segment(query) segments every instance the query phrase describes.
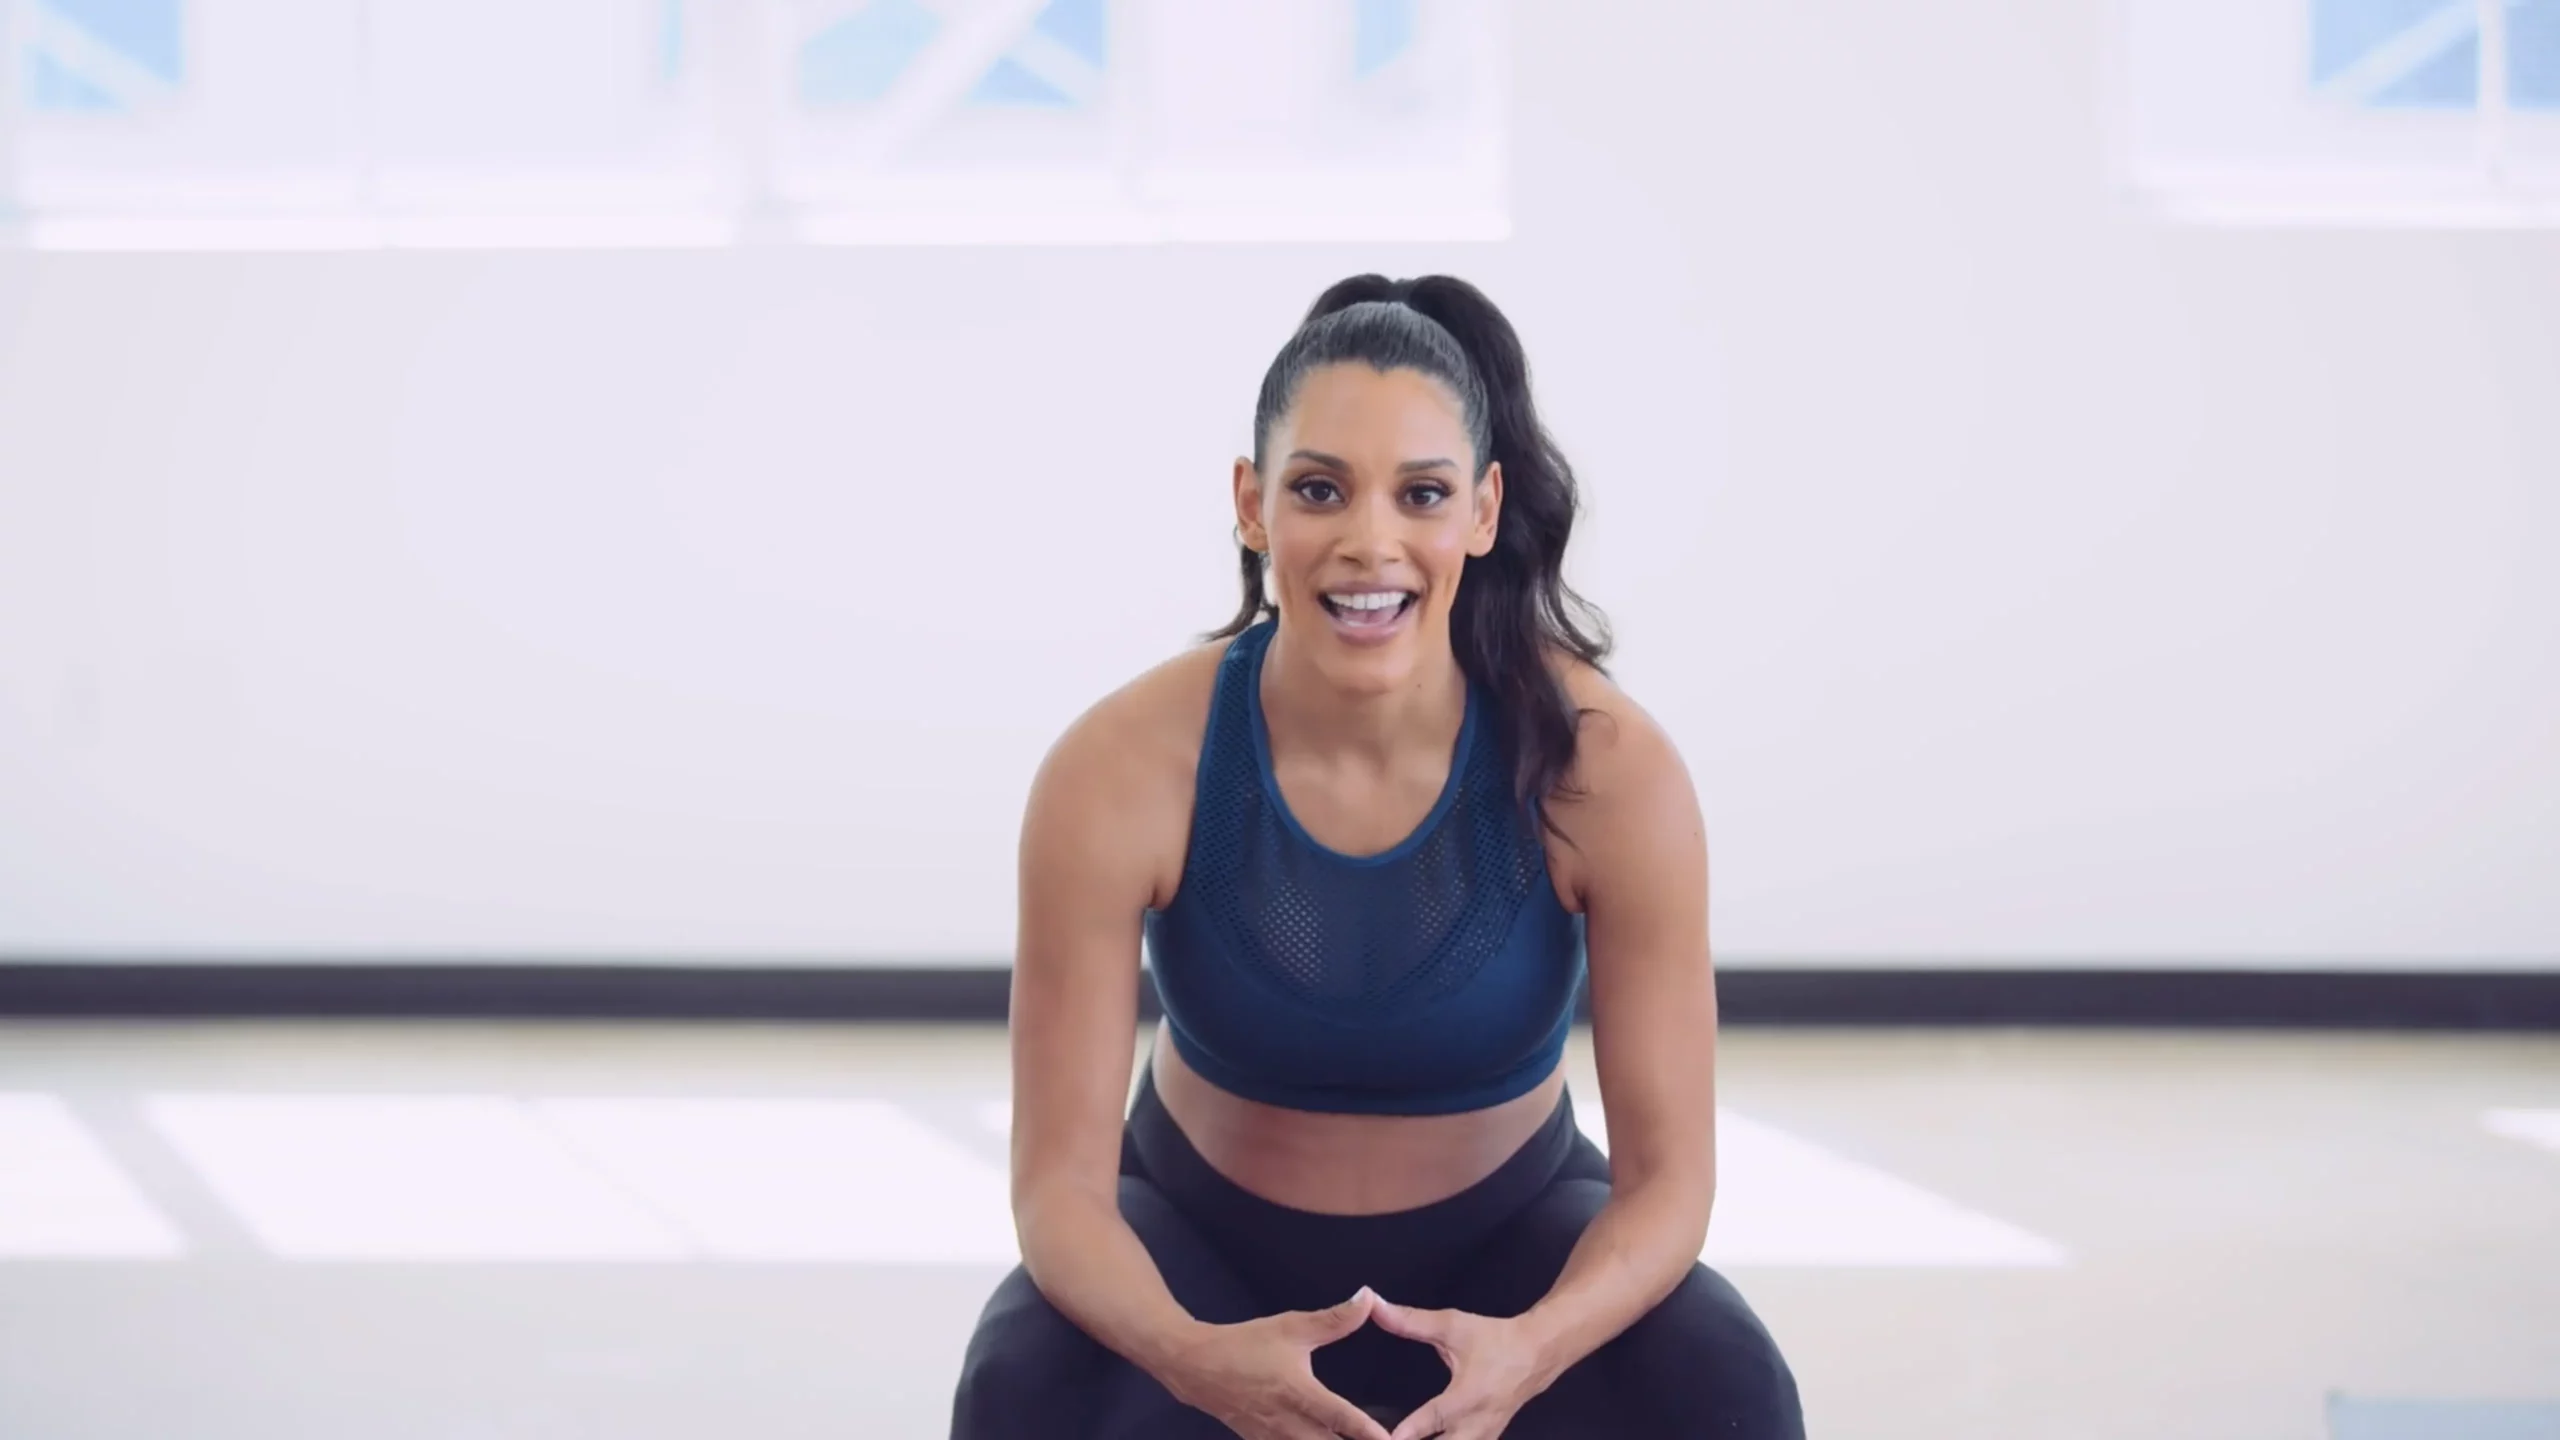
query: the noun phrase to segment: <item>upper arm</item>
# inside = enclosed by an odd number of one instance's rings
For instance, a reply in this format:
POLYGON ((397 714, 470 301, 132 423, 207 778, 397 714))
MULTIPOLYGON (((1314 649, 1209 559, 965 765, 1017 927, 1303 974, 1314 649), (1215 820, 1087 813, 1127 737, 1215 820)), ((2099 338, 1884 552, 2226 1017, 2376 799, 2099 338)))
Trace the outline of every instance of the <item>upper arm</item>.
POLYGON ((1019 853, 1019 920, 1008 1024, 1013 1077, 1012 1186, 1016 1207, 1057 1183, 1113 1195, 1134 1052, 1142 918, 1163 874, 1169 807, 1188 805, 1165 781, 1168 769, 1148 740, 1154 732, 1147 695, 1122 692, 1079 719, 1044 758, 1026 804, 1019 853))
POLYGON ((1679 1174, 1713 1186, 1716 1003, 1708 936, 1706 840, 1695 788, 1676 749, 1660 725, 1597 673, 1586 669, 1567 677, 1576 704, 1598 712, 1582 726, 1573 779, 1579 794, 1551 807, 1574 844, 1568 871, 1585 917, 1594 1048, 1609 1132, 1611 1163, 1621 1185, 1657 1174, 1679 1174))

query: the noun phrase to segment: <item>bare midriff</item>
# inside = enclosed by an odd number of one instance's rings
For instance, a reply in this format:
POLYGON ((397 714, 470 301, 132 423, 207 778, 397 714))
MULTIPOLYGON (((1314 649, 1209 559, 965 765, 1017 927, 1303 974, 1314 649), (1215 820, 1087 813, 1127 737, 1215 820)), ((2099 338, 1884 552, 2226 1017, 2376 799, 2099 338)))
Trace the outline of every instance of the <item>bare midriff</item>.
POLYGON ((1337 1215, 1380 1214, 1427 1205, 1460 1193, 1490 1175, 1534 1136, 1554 1111, 1564 1084, 1561 1067, 1525 1094, 1484 1109, 1436 1116, 1313 1113, 1250 1100, 1217 1087, 1186 1064, 1160 1021, 1148 1061, 1160 1101, 1196 1151, 1222 1176, 1256 1196, 1293 1209, 1337 1215))

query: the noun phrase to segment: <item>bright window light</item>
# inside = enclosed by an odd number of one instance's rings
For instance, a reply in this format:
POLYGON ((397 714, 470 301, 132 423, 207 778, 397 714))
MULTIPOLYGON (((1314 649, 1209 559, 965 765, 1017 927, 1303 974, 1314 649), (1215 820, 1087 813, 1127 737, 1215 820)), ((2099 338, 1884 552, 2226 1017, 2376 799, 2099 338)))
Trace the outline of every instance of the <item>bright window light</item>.
MULTIPOLYGON (((1717 1267, 1773 1267, 2044 1268, 2068 1264, 2063 1248, 2018 1226, 1975 1211, 1882 1170, 1854 1161, 1782 1130, 1720 1108, 1717 1115, 1717 1196, 1703 1258, 1717 1267)), ((1576 1096, 1576 1119, 1597 1146, 1607 1149, 1605 1115, 1599 1103, 1576 1096)))
POLYGON ((2486 1112, 2482 1118, 2484 1126, 2493 1133, 2560 1153, 2560 1109, 2498 1109, 2486 1112))
POLYGON ((177 1230, 156 1209, 58 1096, 0 1091, 0 1260, 61 1259, 163 1259, 178 1256, 186 1248, 177 1230))
POLYGON ((708 1256, 731 1260, 892 1264, 1011 1264, 1019 1257, 1004 1172, 887 1099, 749 1099, 562 1098, 539 1101, 536 1109, 550 1127, 597 1167, 683 1229, 689 1241, 708 1256))
POLYGON ((674 1228, 575 1154, 518 1102, 507 1097, 466 1095, 172 1094, 150 1098, 145 1108, 154 1124, 271 1254, 288 1260, 396 1262, 533 1261, 653 1261, 685 1258, 690 1248, 674 1228))

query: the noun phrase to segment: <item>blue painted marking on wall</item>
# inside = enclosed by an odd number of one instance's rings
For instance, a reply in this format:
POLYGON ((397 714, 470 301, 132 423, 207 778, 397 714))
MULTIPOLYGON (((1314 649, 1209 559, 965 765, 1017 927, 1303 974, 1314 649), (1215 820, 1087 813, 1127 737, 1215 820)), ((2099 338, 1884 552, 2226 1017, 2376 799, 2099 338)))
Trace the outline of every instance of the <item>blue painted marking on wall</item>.
POLYGON ((1108 52, 1108 0, 1052 0, 1035 19, 1034 27, 1097 67, 1106 63, 1108 52))
POLYGON ((40 0, 41 7, 80 29, 158 79, 174 85, 184 77, 184 50, 181 0, 40 0))
POLYGON ((2480 44, 2476 33, 2441 53, 2374 95, 2369 103, 2378 108, 2473 108, 2479 104, 2480 44))
POLYGON ((938 15, 912 0, 874 0, 873 4, 834 23, 802 43, 798 56, 798 89, 801 100, 813 104, 857 104, 877 100, 891 88, 900 73, 931 42, 940 24, 938 15))
POLYGON ((53 112, 111 112, 121 108, 112 95, 71 71, 41 52, 30 51, 28 55, 26 101, 33 110, 53 112))
POLYGON ((2381 45, 2443 10, 2466 4, 2468 0, 2311 0, 2311 39, 2313 82, 2327 83, 2381 45))
POLYGON ((2480 49, 2475 0, 2310 0, 2311 65, 2314 85, 2325 85, 2376 59, 2385 49, 2405 41, 2412 31, 2425 26, 2447 43, 2434 50, 2409 56, 2409 68, 2362 94, 2361 103, 2374 108, 2470 108, 2479 102, 2480 49))
POLYGON ((1001 58, 983 75, 968 97, 971 103, 995 105, 1033 105, 1065 107, 1075 104, 1073 98, 1011 58, 1001 58))
POLYGON ((1416 28, 1417 0, 1355 0, 1355 74, 1365 77, 1385 67, 1411 46, 1416 28))
POLYGON ((967 97, 969 104, 986 107, 1074 109, 1101 94, 1108 55, 1108 0, 1052 0, 1040 10, 1018 42, 982 75, 967 97))
POLYGON ((24 104, 38 112, 81 113, 115 112, 130 109, 139 91, 176 86, 185 76, 184 16, 180 0, 35 0, 27 16, 31 37, 24 52, 24 104))
POLYGON ((2507 24, 2510 103, 2518 109, 2560 110, 2560 0, 2511 0, 2507 24))

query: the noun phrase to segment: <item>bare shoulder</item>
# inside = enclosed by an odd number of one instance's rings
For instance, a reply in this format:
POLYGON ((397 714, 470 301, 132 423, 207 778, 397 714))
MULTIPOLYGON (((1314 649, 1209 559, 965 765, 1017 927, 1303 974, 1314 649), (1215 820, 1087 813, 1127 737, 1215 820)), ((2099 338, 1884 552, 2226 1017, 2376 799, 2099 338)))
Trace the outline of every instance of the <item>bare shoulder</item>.
POLYGON ((1657 720, 1611 678, 1578 657, 1557 654, 1550 662, 1571 703, 1582 713, 1575 761, 1569 787, 1595 802, 1672 785, 1685 789, 1690 781, 1676 745, 1657 720))
POLYGON ((1096 864, 1144 880, 1152 895, 1167 896, 1178 879, 1193 798, 1193 785, 1218 665, 1228 642, 1218 641, 1195 646, 1147 670, 1093 703, 1066 728, 1039 765, 1025 819, 1025 861, 1063 862, 1080 871, 1096 864))
POLYGON ((1562 790, 1548 802, 1548 812, 1569 843, 1549 842, 1550 870, 1569 907, 1586 911, 1599 883, 1615 875, 1620 884, 1692 854, 1703 865, 1703 827, 1693 782, 1674 742, 1657 720, 1610 678, 1579 658, 1560 656, 1551 661, 1571 703, 1582 712, 1574 761, 1562 790))
POLYGON ((1054 743, 1042 769, 1045 776, 1053 772, 1123 781, 1142 779, 1179 761, 1196 762, 1218 664, 1229 642, 1217 641, 1192 647, 1138 675, 1089 706, 1054 743))

